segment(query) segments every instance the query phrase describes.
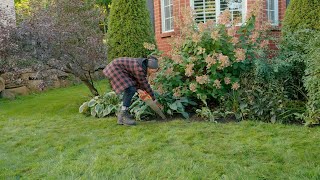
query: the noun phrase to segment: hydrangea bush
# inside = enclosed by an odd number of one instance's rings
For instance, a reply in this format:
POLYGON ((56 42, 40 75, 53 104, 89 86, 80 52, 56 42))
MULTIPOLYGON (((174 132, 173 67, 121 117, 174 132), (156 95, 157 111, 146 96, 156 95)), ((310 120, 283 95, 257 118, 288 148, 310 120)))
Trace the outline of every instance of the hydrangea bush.
POLYGON ((179 33, 172 38, 170 57, 166 57, 161 60, 161 68, 154 80, 155 86, 160 93, 165 92, 172 92, 176 98, 185 97, 201 100, 205 106, 207 102, 218 99, 228 92, 238 90, 240 88, 239 78, 241 73, 252 69, 253 59, 258 56, 261 51, 268 43, 265 39, 267 26, 256 26, 256 20, 258 16, 253 13, 247 18, 246 22, 239 26, 239 21, 230 22, 230 12, 227 10, 220 15, 218 24, 210 20, 205 23, 196 24, 193 17, 191 10, 185 10, 181 18, 175 20, 179 33))

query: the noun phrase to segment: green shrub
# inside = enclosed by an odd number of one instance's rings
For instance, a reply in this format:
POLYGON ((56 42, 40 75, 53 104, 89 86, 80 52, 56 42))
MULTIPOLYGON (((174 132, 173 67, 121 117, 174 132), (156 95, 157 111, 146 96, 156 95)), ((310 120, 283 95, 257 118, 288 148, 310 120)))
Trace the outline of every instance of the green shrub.
MULTIPOLYGON (((298 102, 294 104, 287 97, 284 88, 275 83, 270 82, 265 84, 260 84, 256 82, 248 82, 252 80, 247 78, 246 82, 241 83, 245 85, 238 91, 236 91, 226 94, 226 96, 222 98, 221 109, 220 111, 225 112, 232 112, 237 120, 245 120, 243 119, 255 120, 274 123, 278 122, 283 123, 291 123, 293 122, 302 124, 302 119, 296 119, 294 115, 296 113, 303 113, 305 109, 304 108, 304 104, 298 102)), ((242 81, 245 79, 242 77, 242 81)))
POLYGON ((308 45, 311 39, 314 39, 317 34, 317 31, 306 29, 301 29, 294 32, 290 32, 285 36, 283 37, 283 41, 281 42, 280 47, 279 55, 274 59, 272 64, 274 71, 274 76, 273 78, 278 80, 282 82, 285 89, 288 94, 289 98, 297 100, 306 100, 306 95, 305 97, 306 91, 303 85, 303 79, 305 68, 305 62, 309 55, 310 49, 308 45))
POLYGON ((113 92, 109 92, 102 96, 96 96, 92 99, 88 101, 83 103, 79 108, 79 113, 89 115, 100 118, 103 117, 114 114, 117 112, 121 105, 120 97, 114 92, 112 91, 113 92))
POLYGON ((286 74, 282 74, 286 79, 285 83, 285 87, 286 91, 290 93, 290 98, 293 98, 303 100, 304 98, 305 91, 303 87, 303 82, 302 78, 304 74, 305 68, 305 61, 309 51, 307 47, 308 42, 314 37, 314 33, 316 30, 320 30, 320 0, 292 0, 286 12, 284 20, 282 29, 283 39, 281 45, 280 59, 287 62, 287 69, 285 69, 286 74))
MULTIPOLYGON (((197 104, 196 103, 185 97, 176 98, 170 93, 165 93, 160 95, 157 91, 155 91, 155 95, 157 100, 163 107, 163 111, 166 116, 172 116, 176 114, 180 114, 181 115, 185 118, 189 118, 189 115, 186 108, 191 105, 195 106, 197 104)), ((133 98, 133 102, 131 106, 130 107, 131 111, 130 109, 131 114, 133 114, 137 120, 147 119, 151 117, 155 117, 156 115, 154 111, 147 105, 136 95, 133 98)))
POLYGON ((130 113, 133 114, 136 120, 148 120, 148 118, 155 117, 156 115, 154 111, 143 101, 139 98, 137 94, 133 97, 132 102, 132 103, 129 109, 130 109, 130 113))
MULTIPOLYGON (((167 92, 171 92, 176 98, 183 97, 187 97, 194 100, 198 99, 206 106, 213 103, 226 93, 240 88, 239 79, 241 73, 252 69, 252 61, 260 52, 260 45, 265 43, 263 33, 255 29, 255 17, 253 16, 242 26, 238 28, 234 25, 219 24, 215 26, 213 22, 201 23, 197 26, 194 22, 180 22, 181 35, 173 37, 171 57, 162 59, 161 69, 158 73, 155 79, 155 85, 160 91, 167 92)), ((200 107, 202 105, 198 103, 200 107)))
POLYGON ((301 117, 306 121, 306 124, 318 124, 320 117, 319 107, 320 102, 319 87, 320 89, 319 78, 319 48, 319 42, 320 19, 320 0, 292 0, 287 10, 284 21, 284 27, 282 31, 285 36, 282 45, 282 52, 284 59, 289 62, 289 72, 287 76, 290 83, 294 84, 297 89, 302 89, 303 85, 307 93, 308 101, 306 111, 301 117))
POLYGON ((117 0, 112 2, 109 20, 107 36, 108 58, 111 60, 117 57, 144 57, 148 54, 148 50, 143 47, 143 42, 153 43, 155 42, 149 13, 147 9, 146 2, 145 0, 128 1, 126 0, 117 0))
POLYGON ((286 34, 287 33, 296 31, 300 29, 307 29, 320 30, 320 1, 318 0, 291 0, 291 1, 287 10, 285 16, 283 24, 284 25, 283 29, 283 33, 286 34))
POLYGON ((312 124, 319 124, 320 122, 320 32, 318 32, 318 35, 312 41, 309 45, 310 50, 310 54, 306 60, 306 69, 304 79, 304 85, 308 93, 307 92, 308 97, 307 110, 305 118, 307 125, 312 124))

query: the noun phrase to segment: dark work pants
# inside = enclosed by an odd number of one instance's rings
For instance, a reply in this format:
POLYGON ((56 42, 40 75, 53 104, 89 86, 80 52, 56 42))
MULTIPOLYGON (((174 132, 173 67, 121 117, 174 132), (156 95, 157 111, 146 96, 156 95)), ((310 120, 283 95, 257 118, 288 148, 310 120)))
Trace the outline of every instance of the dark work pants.
POLYGON ((125 89, 123 97, 123 106, 128 107, 132 104, 131 103, 132 98, 137 90, 136 87, 132 86, 128 87, 127 89, 125 89))

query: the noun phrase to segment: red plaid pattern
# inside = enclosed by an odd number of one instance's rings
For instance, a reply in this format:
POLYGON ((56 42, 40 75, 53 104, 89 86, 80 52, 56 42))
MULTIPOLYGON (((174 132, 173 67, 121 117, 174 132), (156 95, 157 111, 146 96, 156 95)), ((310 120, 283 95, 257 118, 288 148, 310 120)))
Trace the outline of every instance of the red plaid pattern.
POLYGON ((154 101, 154 98, 155 100, 154 94, 149 83, 148 84, 147 76, 147 72, 143 69, 142 64, 143 59, 141 58, 136 58, 123 57, 115 59, 110 63, 109 63, 103 71, 104 75, 109 79, 113 89, 118 94, 122 92, 127 88, 131 86, 135 86, 137 89, 141 89, 146 91, 150 94, 154 101))

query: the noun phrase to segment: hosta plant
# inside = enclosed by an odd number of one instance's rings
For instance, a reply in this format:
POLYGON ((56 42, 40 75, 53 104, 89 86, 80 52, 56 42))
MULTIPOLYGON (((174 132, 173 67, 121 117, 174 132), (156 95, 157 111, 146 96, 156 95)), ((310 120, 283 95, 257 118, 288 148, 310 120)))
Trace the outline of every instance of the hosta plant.
POLYGON ((167 92, 158 95, 158 99, 157 99, 159 102, 163 107, 163 111, 169 116, 175 115, 176 114, 180 114, 185 118, 189 118, 189 113, 188 109, 197 105, 197 103, 186 97, 180 97, 178 98, 173 95, 172 92, 167 92))
MULTIPOLYGON (((158 92, 154 92, 157 100, 162 106, 163 113, 168 117, 175 115, 181 115, 185 118, 189 118, 189 115, 187 109, 190 106, 194 106, 197 104, 196 103, 185 97, 176 98, 169 92, 161 94, 161 96, 158 92)), ((136 95, 133 98, 133 102, 131 106, 130 107, 130 112, 135 116, 136 120, 140 120, 145 119, 152 117, 156 117, 156 113, 147 105, 136 95)))
POLYGON ((197 116, 203 119, 208 121, 217 123, 218 121, 222 120, 226 121, 224 120, 232 119, 234 117, 234 113, 230 111, 226 111, 220 108, 214 110, 214 111, 207 107, 202 107, 201 109, 197 109, 196 112, 197 116))
POLYGON ((139 98, 138 99, 138 95, 136 95, 133 97, 133 101, 130 107, 130 113, 133 114, 136 120, 145 120, 151 117, 155 117, 155 112, 143 101, 139 98))
POLYGON ((82 104, 79 109, 79 113, 89 115, 100 118, 106 116, 115 114, 121 105, 120 97, 114 92, 112 91, 113 92, 108 92, 106 93, 102 96, 96 96, 90 100, 82 104))

